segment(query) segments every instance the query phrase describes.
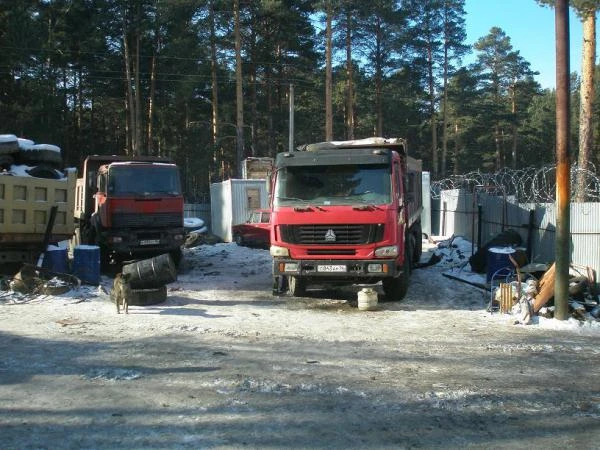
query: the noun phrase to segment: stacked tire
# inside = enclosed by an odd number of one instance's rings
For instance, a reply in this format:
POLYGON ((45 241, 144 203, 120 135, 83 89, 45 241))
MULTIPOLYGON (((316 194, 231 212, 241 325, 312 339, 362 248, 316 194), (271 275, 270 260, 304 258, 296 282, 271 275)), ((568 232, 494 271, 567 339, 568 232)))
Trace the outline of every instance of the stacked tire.
POLYGON ((130 305, 144 306, 156 304, 164 302, 167 298, 167 289, 166 284, 176 281, 177 277, 177 273, 175 264, 170 254, 166 253, 155 257, 123 265, 122 269, 122 273, 128 276, 131 289, 131 298, 128 300, 130 305))
POLYGON ((29 175, 41 178, 61 178, 62 174, 58 171, 62 168, 63 163, 60 146, 48 144, 36 144, 32 141, 27 139, 19 138, 12 134, 0 134, 0 171, 10 171, 12 165, 20 165, 27 166, 27 172, 29 175))

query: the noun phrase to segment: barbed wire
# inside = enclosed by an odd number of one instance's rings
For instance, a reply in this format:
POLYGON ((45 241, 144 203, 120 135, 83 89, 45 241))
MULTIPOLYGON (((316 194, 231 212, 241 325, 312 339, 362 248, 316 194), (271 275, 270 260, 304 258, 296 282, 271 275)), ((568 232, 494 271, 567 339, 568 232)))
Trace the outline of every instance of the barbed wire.
MULTIPOLYGON (((516 201, 524 203, 539 203, 554 202, 556 197, 556 165, 547 165, 542 167, 531 167, 519 169, 504 168, 494 173, 475 171, 460 175, 454 175, 431 183, 431 195, 433 199, 440 199, 442 191, 462 189, 472 193, 481 192, 493 195, 510 196, 514 197, 516 201)), ((575 197, 578 180, 582 177, 585 186, 583 199, 589 202, 600 202, 600 178, 593 164, 589 164, 586 168, 581 168, 576 165, 572 165, 570 170, 571 198, 575 197)))

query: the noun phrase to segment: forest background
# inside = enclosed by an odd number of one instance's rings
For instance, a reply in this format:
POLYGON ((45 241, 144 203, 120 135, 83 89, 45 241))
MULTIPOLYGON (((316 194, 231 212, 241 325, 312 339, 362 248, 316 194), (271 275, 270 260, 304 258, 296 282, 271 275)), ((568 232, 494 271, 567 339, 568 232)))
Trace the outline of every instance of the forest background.
MULTIPOLYGON (((464 0, 158 0, 0 0, 0 133, 11 133, 40 142, 60 145, 66 165, 78 167, 89 154, 161 155, 174 159, 182 169, 186 200, 199 201, 209 189, 209 183, 240 176, 240 160, 250 156, 270 156, 302 143, 381 136, 407 138, 411 156, 421 159, 434 180, 475 170, 488 171, 552 164, 555 156, 555 90, 541 88, 528 61, 523 58, 503 29, 493 27, 472 46, 466 44, 464 0), (290 103, 293 107, 293 138, 290 138, 290 103)), ((594 36, 590 73, 573 74, 571 86, 571 143, 573 161, 586 166, 598 163, 599 116, 595 53, 595 19, 599 0, 571 1, 582 23, 571 23, 571 27, 584 27, 583 52, 589 51, 589 36, 594 36)), ((539 0, 541 9, 553 1, 539 0)), ((549 36, 548 45, 554 47, 554 36, 549 36)))

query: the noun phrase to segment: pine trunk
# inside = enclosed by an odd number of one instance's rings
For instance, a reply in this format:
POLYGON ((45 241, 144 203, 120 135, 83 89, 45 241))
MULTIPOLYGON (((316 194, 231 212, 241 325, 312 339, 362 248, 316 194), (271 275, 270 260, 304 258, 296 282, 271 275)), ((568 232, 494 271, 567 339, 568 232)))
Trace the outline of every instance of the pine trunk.
POLYGON ((593 140, 593 104, 595 95, 594 82, 596 39, 596 22, 595 13, 586 15, 583 25, 583 46, 582 79, 580 91, 580 109, 579 138, 578 171, 576 179, 575 194, 575 200, 579 202, 586 202, 586 193, 585 195, 587 180, 586 173, 592 152, 593 140))

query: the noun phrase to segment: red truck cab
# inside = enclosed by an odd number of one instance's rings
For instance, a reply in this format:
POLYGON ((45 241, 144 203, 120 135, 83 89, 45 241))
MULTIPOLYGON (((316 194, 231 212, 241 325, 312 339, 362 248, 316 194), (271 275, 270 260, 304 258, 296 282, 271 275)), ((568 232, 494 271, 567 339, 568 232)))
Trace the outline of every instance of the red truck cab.
POLYGON ((341 284, 382 282, 386 296, 392 300, 400 300, 406 294, 411 266, 421 257, 421 162, 407 156, 406 142, 402 139, 371 138, 362 140, 309 144, 302 150, 277 154, 271 189, 271 254, 273 258, 274 283, 280 286, 285 279, 291 295, 303 295, 309 284, 341 284))
POLYGON ((76 242, 100 245, 101 256, 105 262, 111 259, 124 259, 158 255, 164 253, 170 253, 176 262, 179 262, 184 235, 183 220, 183 208, 184 202, 178 169, 176 165, 162 158, 149 157, 133 158, 114 156, 91 156, 86 159, 82 178, 77 181, 76 206, 76 242))

